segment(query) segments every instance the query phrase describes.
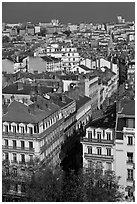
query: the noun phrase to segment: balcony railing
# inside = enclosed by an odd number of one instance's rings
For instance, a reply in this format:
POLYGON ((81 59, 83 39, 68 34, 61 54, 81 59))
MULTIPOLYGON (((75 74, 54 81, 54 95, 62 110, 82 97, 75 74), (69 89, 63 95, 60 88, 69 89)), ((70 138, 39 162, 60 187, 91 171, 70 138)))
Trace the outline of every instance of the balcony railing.
POLYGON ((96 154, 92 154, 84 153, 84 157, 87 158, 95 158, 109 160, 107 159, 112 160, 113 160, 113 155, 110 156, 102 154, 100 155, 96 154))
POLYGON ((13 137, 11 136, 16 137, 38 137, 39 133, 35 133, 31 134, 27 133, 20 133, 6 132, 2 132, 3 136, 9 136, 13 137))
POLYGON ((26 151, 29 152, 33 152, 36 150, 34 148, 24 147, 25 148, 14 146, 10 146, 2 145, 2 149, 5 150, 12 150, 16 151, 14 150, 19 151, 24 151, 22 152, 26 151))
POLYGON ((84 137, 85 138, 81 138, 81 142, 85 142, 94 143, 98 143, 109 144, 113 144, 113 140, 97 139, 93 139, 95 138, 91 139, 84 137))
POLYGON ((134 133, 135 133, 135 128, 131 128, 123 127, 123 132, 134 133))

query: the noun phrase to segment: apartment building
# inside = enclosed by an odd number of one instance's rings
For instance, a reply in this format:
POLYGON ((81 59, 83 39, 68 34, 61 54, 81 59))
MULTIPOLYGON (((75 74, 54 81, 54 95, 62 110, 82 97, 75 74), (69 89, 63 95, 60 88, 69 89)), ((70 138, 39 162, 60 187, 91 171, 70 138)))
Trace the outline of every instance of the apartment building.
POLYGON ((61 59, 49 56, 44 56, 41 58, 45 61, 46 71, 51 72, 55 72, 62 71, 61 60, 61 59))
POLYGON ((116 121, 116 125, 115 132, 116 130, 115 137, 115 148, 114 152, 115 162, 115 168, 114 168, 116 175, 121 177, 120 180, 120 184, 123 188, 120 190, 124 191, 126 197, 131 199, 132 200, 135 195, 135 102, 134 100, 130 100, 125 98, 118 102, 118 108, 116 121))
POLYGON ((57 44, 55 47, 55 45, 51 45, 50 47, 48 46, 46 50, 46 54, 49 56, 51 56, 57 58, 61 58, 62 64, 63 69, 67 71, 71 70, 71 69, 73 66, 78 64, 80 60, 80 56, 78 52, 76 47, 72 47, 71 45, 61 45, 57 44))
POLYGON ((93 121, 91 121, 87 129, 86 130, 86 134, 81 140, 81 141, 83 148, 83 165, 84 167, 88 167, 92 166, 92 163, 95 162, 101 167, 103 167, 103 171, 110 170, 114 170, 114 151, 113 147, 114 143, 114 139, 115 121, 115 116, 114 111, 110 111, 112 112, 108 115, 99 119, 97 119, 93 121))
POLYGON ((52 102, 39 96, 34 99, 34 103, 28 106, 22 103, 18 102, 14 100, 9 106, 7 112, 3 116, 2 120, 3 126, 3 136, 2 140, 3 146, 2 145, 3 155, 3 160, 7 160, 11 163, 24 164, 32 160, 36 157, 38 157, 41 163, 45 163, 52 167, 58 165, 60 162, 59 155, 62 143, 64 139, 63 134, 63 117, 59 106, 56 105, 52 102))

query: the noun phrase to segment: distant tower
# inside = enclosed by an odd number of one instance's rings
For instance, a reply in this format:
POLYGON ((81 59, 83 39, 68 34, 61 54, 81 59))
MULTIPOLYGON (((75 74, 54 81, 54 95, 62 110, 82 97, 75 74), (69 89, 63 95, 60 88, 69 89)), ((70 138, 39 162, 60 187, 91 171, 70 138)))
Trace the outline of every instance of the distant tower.
POLYGON ((110 34, 110 39, 108 45, 108 57, 114 50, 114 48, 112 36, 112 31, 110 34))

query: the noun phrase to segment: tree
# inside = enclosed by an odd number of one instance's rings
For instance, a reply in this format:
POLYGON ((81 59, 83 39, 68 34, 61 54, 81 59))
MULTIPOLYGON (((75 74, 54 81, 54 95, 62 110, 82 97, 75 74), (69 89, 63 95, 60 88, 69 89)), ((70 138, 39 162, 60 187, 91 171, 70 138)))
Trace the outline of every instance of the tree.
POLYGON ((26 201, 35 202, 111 202, 122 201, 123 194, 119 192, 119 178, 116 177, 113 171, 107 171, 103 174, 103 169, 98 167, 95 162, 90 168, 86 169, 82 169, 78 172, 73 171, 65 172, 59 167, 50 169, 47 165, 40 167, 39 163, 35 160, 35 164, 28 164, 28 168, 32 167, 34 171, 30 174, 27 170, 28 174, 25 173, 24 178, 21 174, 15 175, 15 171, 13 175, 7 176, 3 173, 3 189, 7 188, 8 190, 10 187, 10 183, 14 184, 23 184, 25 190, 26 196, 26 201))
POLYGON ((83 171, 85 172, 82 172, 80 177, 82 180, 81 184, 82 183, 84 202, 116 202, 122 200, 123 196, 123 194, 119 192, 119 186, 118 181, 119 183, 119 178, 116 177, 113 171, 107 171, 104 173, 103 174, 103 169, 98 167, 96 164, 92 164, 94 165, 90 168, 83 171))
POLYGON ((2 43, 9 43, 10 42, 10 38, 7 36, 3 36, 2 39, 2 43))

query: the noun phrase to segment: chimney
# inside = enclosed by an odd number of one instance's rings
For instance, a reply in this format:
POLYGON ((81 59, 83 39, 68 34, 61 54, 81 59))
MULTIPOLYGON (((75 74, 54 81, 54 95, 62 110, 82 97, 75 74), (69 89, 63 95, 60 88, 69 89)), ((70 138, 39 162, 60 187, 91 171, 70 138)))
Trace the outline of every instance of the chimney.
POLYGON ((113 60, 113 57, 111 57, 110 66, 111 71, 113 67, 113 62, 112 64, 113 60))
POLYGON ((62 102, 65 103, 66 103, 65 98, 65 93, 62 93, 62 102))
POLYGON ((23 90, 23 83, 22 82, 18 82, 17 87, 18 85, 17 89, 18 87, 18 90, 23 90))

